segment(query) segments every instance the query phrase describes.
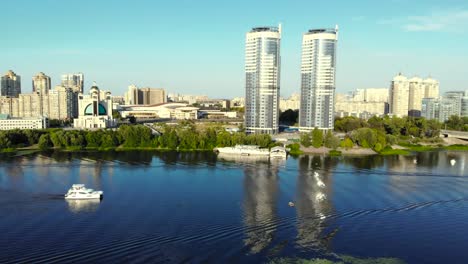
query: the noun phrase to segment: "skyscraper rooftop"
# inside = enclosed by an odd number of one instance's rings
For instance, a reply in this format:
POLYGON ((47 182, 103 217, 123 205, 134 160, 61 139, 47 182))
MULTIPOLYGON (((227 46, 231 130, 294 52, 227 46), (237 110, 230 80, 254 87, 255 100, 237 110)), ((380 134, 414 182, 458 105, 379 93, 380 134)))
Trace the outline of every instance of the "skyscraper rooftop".
POLYGON ((251 33, 254 32, 263 32, 268 31, 279 32, 279 28, 277 27, 270 27, 266 26, 264 27, 258 27, 252 28, 251 33))

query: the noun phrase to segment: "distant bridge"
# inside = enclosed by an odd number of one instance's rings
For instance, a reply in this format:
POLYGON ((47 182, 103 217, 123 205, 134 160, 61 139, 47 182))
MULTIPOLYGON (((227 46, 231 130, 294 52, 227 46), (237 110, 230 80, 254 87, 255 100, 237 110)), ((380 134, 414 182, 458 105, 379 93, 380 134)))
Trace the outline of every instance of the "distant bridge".
POLYGON ((459 131, 447 130, 441 130, 440 134, 444 137, 449 137, 456 138, 464 140, 468 140, 468 132, 459 131))

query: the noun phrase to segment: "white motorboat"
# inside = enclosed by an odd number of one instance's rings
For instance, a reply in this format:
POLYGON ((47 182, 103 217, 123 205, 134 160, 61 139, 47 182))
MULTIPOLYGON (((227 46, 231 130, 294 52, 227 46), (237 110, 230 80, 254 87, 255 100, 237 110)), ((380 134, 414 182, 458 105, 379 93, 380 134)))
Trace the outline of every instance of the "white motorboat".
POLYGON ((287 153, 286 148, 278 146, 271 148, 270 153, 270 158, 281 158, 286 159, 287 157, 287 153))
POLYGON ((214 150, 221 154, 228 154, 246 156, 269 156, 271 152, 267 149, 260 148, 259 146, 253 145, 237 145, 233 147, 225 147, 215 148, 214 150))
POLYGON ((84 184, 73 184, 72 186, 65 195, 65 199, 78 199, 76 200, 83 199, 101 199, 103 195, 103 191, 95 191, 92 189, 87 189, 84 184))

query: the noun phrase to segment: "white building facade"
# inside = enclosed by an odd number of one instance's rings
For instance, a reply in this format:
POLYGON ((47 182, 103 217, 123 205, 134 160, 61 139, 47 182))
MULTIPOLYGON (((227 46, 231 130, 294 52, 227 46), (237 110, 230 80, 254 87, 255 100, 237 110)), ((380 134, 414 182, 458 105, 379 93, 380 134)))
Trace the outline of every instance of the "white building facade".
POLYGON ((175 103, 171 102, 162 104, 145 106, 134 105, 128 106, 121 106, 119 111, 122 117, 125 118, 131 116, 133 116, 138 119, 166 119, 187 120, 198 119, 198 112, 199 108, 190 106, 185 103, 175 103))
POLYGON ((275 134, 278 132, 279 118, 279 102, 280 80, 280 54, 281 24, 278 28, 274 27, 260 27, 254 28, 246 34, 245 59, 246 92, 245 101, 245 127, 247 133, 256 133, 275 134))
POLYGON ((300 95, 296 93, 294 93, 288 98, 280 98, 280 103, 279 105, 280 111, 284 112, 285 111, 290 109, 293 110, 298 110, 300 106, 300 95))
POLYGON ((302 48, 301 73, 301 98, 299 116, 299 124, 300 130, 311 130, 317 128, 326 130, 334 128, 334 108, 335 86, 336 58, 336 51, 338 36, 338 26, 333 29, 312 29, 303 35, 302 48))
POLYGON ((101 92, 97 86, 93 85, 90 89, 89 95, 79 94, 78 97, 78 118, 74 118, 74 128, 91 129, 96 129, 114 127, 116 123, 112 116, 112 97, 110 92, 101 92))
POLYGON ((400 74, 393 78, 389 92, 389 97, 390 113, 395 116, 401 117, 406 116, 421 116, 422 108, 422 98, 439 98, 439 82, 431 78, 423 79, 418 77, 414 77, 409 79, 400 74))
POLYGON ((13 118, 8 115, 4 114, 0 114, 0 130, 24 129, 46 129, 48 126, 48 119, 44 117, 30 118, 13 118))
POLYGON ((0 96, 0 113, 7 114, 15 118, 27 118, 40 116, 44 116, 50 119, 68 120, 72 118, 73 107, 73 93, 71 89, 60 86, 58 86, 54 89, 49 91, 48 94, 37 93, 19 94, 19 98, 15 98, 0 96))
POLYGON ((343 117, 344 116, 354 116, 358 117, 367 116, 382 116, 388 112, 388 96, 389 92, 388 88, 368 88, 366 89, 358 89, 348 94, 343 94, 337 93, 335 97, 335 116, 343 117))

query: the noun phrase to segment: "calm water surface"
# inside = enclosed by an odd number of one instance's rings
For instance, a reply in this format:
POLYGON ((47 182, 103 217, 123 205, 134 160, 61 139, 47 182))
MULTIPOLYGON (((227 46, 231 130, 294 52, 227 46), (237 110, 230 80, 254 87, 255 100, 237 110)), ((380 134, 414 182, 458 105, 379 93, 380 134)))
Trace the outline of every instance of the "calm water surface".
POLYGON ((398 258, 408 263, 468 263, 468 168, 468 152, 429 152, 408 156, 336 157, 304 156, 283 161, 272 161, 222 158, 210 153, 170 153, 134 152, 112 153, 46 153, 0 157, 0 263, 129 262, 140 263, 157 262, 172 263, 213 262, 250 263, 267 262, 280 258, 321 258, 334 259, 342 254, 360 257, 387 257, 398 258), (84 183, 88 187, 104 191, 104 199, 100 201, 65 201, 63 195, 73 183, 84 183), (456 159, 456 165, 450 166, 450 159, 456 159), (288 207, 288 201, 294 201, 295 207, 288 207))

